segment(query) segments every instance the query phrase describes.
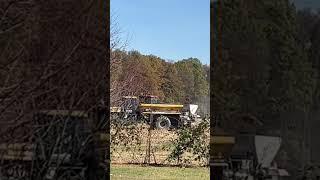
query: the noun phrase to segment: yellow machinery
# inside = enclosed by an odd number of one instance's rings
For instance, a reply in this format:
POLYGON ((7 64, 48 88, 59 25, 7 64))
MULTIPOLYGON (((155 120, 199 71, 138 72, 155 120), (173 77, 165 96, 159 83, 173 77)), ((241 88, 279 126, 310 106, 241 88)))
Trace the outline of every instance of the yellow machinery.
POLYGON ((211 140, 210 138, 212 149, 212 158, 217 159, 224 159, 224 158, 229 156, 233 147, 235 143, 235 138, 234 136, 222 135, 214 135, 216 136, 212 136, 211 140))
POLYGON ((218 133, 210 137, 210 144, 211 148, 210 157, 211 155, 210 162, 211 170, 211 175, 217 179, 223 179, 238 178, 245 177, 249 179, 252 179, 258 175, 266 179, 278 179, 288 177, 290 176, 288 172, 284 169, 279 169, 276 165, 274 167, 275 157, 279 150, 282 142, 281 138, 276 136, 270 136, 251 134, 238 134, 234 136, 228 134, 222 133, 220 134, 218 133))
POLYGON ((223 171, 229 167, 228 160, 232 151, 233 147, 235 144, 235 138, 234 136, 226 135, 215 135, 210 137, 210 150, 211 148, 210 156, 210 160, 211 172, 211 176, 215 177, 215 179, 223 179, 223 171))
POLYGON ((139 106, 140 110, 146 113, 151 111, 154 112, 163 112, 172 113, 176 113, 180 114, 181 113, 184 106, 182 105, 165 104, 140 104, 139 106))
MULTIPOLYGON (((120 107, 111 107, 111 113, 119 117, 120 114, 121 119, 135 119, 133 120, 143 119, 147 120, 151 124, 160 129, 164 128, 175 127, 182 125, 186 121, 194 120, 196 116, 195 114, 195 110, 191 112, 186 112, 185 106, 180 104, 166 104, 160 103, 157 96, 147 95, 149 96, 138 96, 140 97, 132 96, 124 96, 122 104, 120 107)), ((196 110, 198 105, 193 105, 192 107, 196 106, 196 110)))

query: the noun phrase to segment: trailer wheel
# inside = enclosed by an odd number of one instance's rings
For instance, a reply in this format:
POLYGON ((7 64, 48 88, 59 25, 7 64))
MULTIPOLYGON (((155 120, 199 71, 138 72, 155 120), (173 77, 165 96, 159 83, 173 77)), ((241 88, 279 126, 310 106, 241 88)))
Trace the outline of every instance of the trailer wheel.
POLYGON ((161 116, 156 119, 156 123, 155 124, 157 129, 169 129, 171 126, 171 122, 169 118, 165 116, 161 116))

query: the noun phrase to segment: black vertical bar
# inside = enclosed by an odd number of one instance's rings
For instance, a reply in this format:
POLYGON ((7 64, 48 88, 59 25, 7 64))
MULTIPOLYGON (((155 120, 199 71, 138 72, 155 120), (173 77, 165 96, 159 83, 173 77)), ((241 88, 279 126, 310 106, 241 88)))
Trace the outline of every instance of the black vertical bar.
POLYGON ((106 0, 108 1, 103 1, 101 2, 106 4, 104 4, 105 10, 102 12, 105 12, 105 16, 104 14, 106 25, 105 23, 106 30, 105 34, 106 38, 106 47, 108 50, 106 56, 107 60, 108 60, 106 64, 106 93, 104 99, 106 103, 104 107, 106 108, 106 132, 109 138, 108 143, 106 146, 106 158, 105 163, 106 161, 107 170, 106 175, 107 173, 107 178, 105 179, 110 179, 110 164, 111 160, 110 155, 110 145, 111 147, 110 138, 111 140, 110 135, 110 0, 106 0))
MULTIPOLYGON (((214 136, 215 128, 216 124, 217 125, 216 119, 214 119, 212 115, 214 115, 215 110, 214 109, 215 107, 213 103, 214 103, 215 95, 213 91, 211 90, 214 85, 213 81, 212 83, 213 77, 212 79, 214 68, 214 64, 220 59, 215 59, 215 53, 219 53, 217 57, 221 57, 221 41, 220 37, 221 29, 220 22, 214 22, 214 19, 220 19, 218 18, 213 18, 219 14, 216 13, 219 13, 220 18, 221 16, 221 10, 220 8, 214 9, 214 3, 218 3, 215 1, 211 0, 210 3, 210 77, 210 129, 210 140, 213 136, 214 136), (213 36, 215 32, 214 33, 215 28, 218 32, 219 36, 215 40, 213 36), (219 44, 216 52, 214 47, 214 43, 218 43, 219 44), (214 24, 219 26, 217 28, 213 27, 215 25, 214 24)), ((210 142, 210 179, 217 180, 222 180, 223 178, 223 167, 221 166, 215 166, 211 164, 213 161, 214 163, 213 154, 213 147, 211 139, 210 142)))
MULTIPOLYGON (((212 158, 212 153, 213 155, 212 148, 211 139, 213 135, 214 121, 213 117, 212 119, 213 109, 213 94, 211 89, 212 85, 212 79, 210 76, 210 85, 209 84, 210 92, 210 118, 210 142, 209 157, 210 175, 210 179, 213 179, 214 177, 213 167, 211 166, 212 158)), ((213 20, 213 2, 214 1, 210 0, 210 75, 211 77, 212 76, 212 72, 213 56, 213 45, 212 47, 213 41, 213 20)))
POLYGON ((211 177, 211 179, 218 180, 222 180, 223 176, 223 167, 221 166, 215 166, 213 171, 214 171, 211 177))

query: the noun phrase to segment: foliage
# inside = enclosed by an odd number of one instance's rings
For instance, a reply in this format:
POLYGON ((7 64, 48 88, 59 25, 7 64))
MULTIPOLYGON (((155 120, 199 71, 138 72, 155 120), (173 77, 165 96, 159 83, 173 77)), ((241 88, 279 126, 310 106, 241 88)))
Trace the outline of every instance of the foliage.
POLYGON ((178 137, 173 143, 174 148, 173 149, 171 153, 168 157, 168 160, 171 161, 176 160, 178 164, 188 164, 192 162, 192 161, 196 161, 200 162, 204 165, 208 165, 209 161, 209 123, 206 119, 194 127, 185 127, 177 131, 178 137), (188 156, 187 154, 192 154, 188 156))
MULTIPOLYGON (((267 126, 276 124, 271 120, 283 113, 299 110, 306 112, 311 108, 315 85, 315 77, 316 73, 308 56, 302 44, 299 40, 297 18, 297 14, 294 8, 287 0, 255 1, 242 1, 227 0, 219 2, 214 6, 216 14, 213 18, 217 21, 214 30, 214 47, 217 53, 213 71, 213 83, 212 90, 215 114, 222 121, 226 122, 234 119, 233 115, 245 113, 250 114, 262 121, 267 126)), ((280 125, 272 127, 278 129, 280 125)))
POLYGON ((117 121, 112 120, 110 126, 111 132, 110 137, 111 135, 111 149, 110 153, 114 152, 119 146, 124 146, 126 151, 131 151, 133 147, 134 148, 141 148, 143 134, 141 133, 142 129, 146 129, 147 127, 142 124, 138 124, 134 122, 117 120, 117 121))
POLYGON ((154 163, 168 163, 182 166, 189 165, 208 165, 209 155, 209 120, 205 120, 194 126, 190 127, 185 127, 172 131, 152 130, 150 138, 148 135, 148 131, 149 125, 142 123, 118 121, 111 121, 111 155, 122 162, 121 158, 127 162, 142 163, 143 158, 147 158, 146 149, 147 151, 147 142, 149 138, 151 142, 151 159, 154 159, 154 163), (154 153, 166 155, 166 159, 156 155, 154 153), (119 156, 129 157, 125 160, 119 156))
POLYGON ((208 95, 209 87, 208 74, 208 67, 203 65, 197 58, 191 58, 175 62, 168 62, 160 58, 153 55, 143 55, 136 51, 131 51, 127 52, 119 50, 114 50, 113 53, 115 57, 121 57, 117 68, 111 68, 111 76, 112 82, 117 82, 111 84, 112 91, 123 92, 111 97, 111 100, 119 99, 119 96, 128 95, 150 94, 159 96, 164 102, 171 103, 195 103, 200 98, 208 95), (120 84, 126 85, 124 89, 127 91, 122 90, 115 85, 120 84))

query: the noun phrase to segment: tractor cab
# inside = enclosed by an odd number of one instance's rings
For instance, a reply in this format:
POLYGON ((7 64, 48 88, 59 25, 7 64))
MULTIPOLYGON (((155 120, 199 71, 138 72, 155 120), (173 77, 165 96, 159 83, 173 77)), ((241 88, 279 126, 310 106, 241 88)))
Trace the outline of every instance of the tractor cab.
POLYGON ((138 109, 139 103, 138 98, 135 96, 123 96, 122 99, 122 105, 121 105, 123 113, 124 112, 131 113, 135 111, 136 111, 137 107, 138 109))
POLYGON ((138 108, 140 104, 160 104, 159 98, 157 96, 147 95, 142 95, 138 97, 136 96, 123 96, 122 99, 121 108, 120 112, 132 113, 136 111, 137 111, 138 108))

